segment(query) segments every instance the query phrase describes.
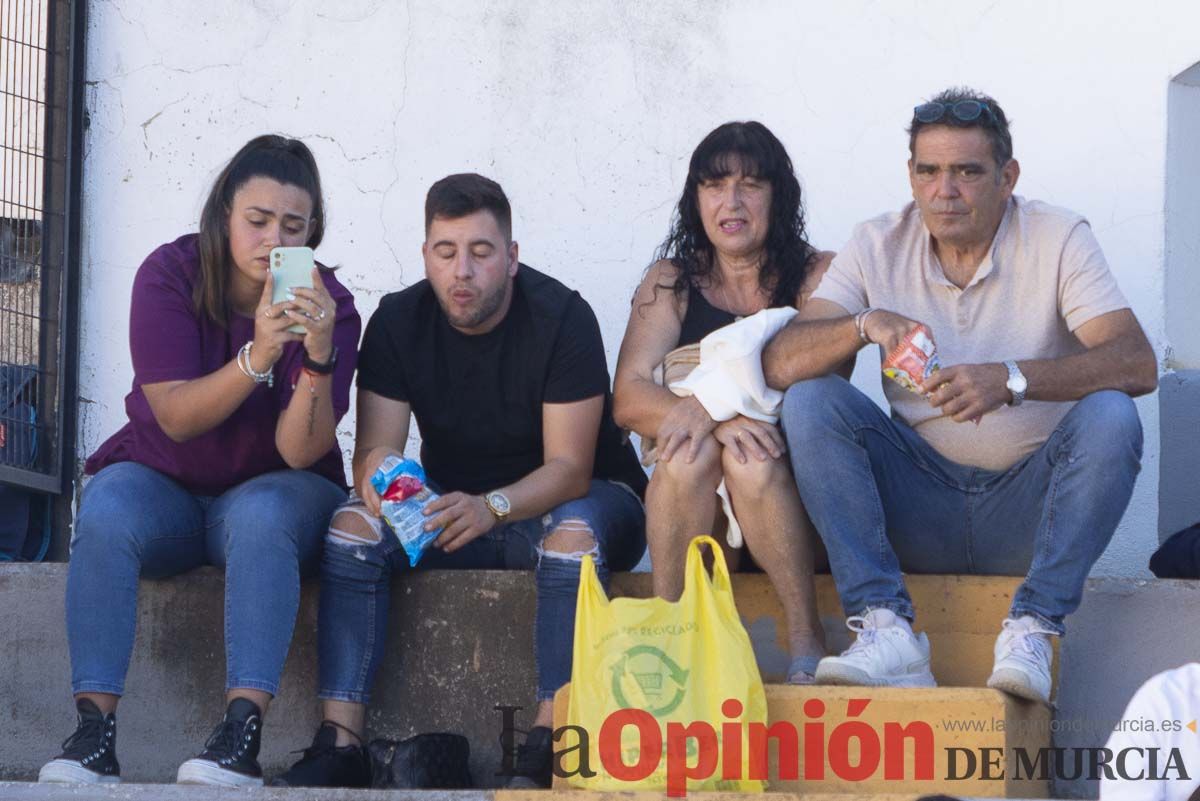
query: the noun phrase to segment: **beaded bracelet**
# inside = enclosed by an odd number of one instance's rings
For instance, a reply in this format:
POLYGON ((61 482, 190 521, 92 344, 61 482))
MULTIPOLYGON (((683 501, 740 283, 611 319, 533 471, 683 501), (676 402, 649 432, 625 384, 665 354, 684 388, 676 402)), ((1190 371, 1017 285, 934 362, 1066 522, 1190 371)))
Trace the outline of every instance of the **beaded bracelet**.
POLYGON ((252 346, 252 341, 247 341, 239 351, 237 357, 237 363, 239 367, 246 376, 251 378, 256 384, 265 383, 270 387, 273 387, 273 371, 269 368, 264 372, 258 372, 253 369, 250 359, 250 355, 252 346))

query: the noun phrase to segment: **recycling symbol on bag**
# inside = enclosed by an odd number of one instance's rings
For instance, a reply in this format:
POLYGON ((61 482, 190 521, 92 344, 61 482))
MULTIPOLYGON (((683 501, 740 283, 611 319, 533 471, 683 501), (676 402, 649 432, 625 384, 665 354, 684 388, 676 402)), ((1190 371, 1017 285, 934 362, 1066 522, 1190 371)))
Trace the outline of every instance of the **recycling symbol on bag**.
POLYGON ((618 662, 612 666, 612 690, 615 698, 623 708, 640 708, 656 717, 667 715, 679 706, 686 693, 686 685, 689 671, 684 669, 660 649, 647 645, 638 645, 627 650, 618 662))

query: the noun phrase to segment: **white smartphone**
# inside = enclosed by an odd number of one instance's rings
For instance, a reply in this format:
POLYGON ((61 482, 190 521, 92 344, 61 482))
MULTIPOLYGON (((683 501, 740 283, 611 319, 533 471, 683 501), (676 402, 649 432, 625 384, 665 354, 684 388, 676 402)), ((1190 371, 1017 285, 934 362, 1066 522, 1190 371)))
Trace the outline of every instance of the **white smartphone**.
MULTIPOLYGON (((308 247, 279 247, 270 250, 270 271, 273 277, 272 304, 279 303, 290 299, 291 290, 297 287, 312 288, 312 271, 315 265, 313 250, 308 247)), ((302 325, 296 324, 287 329, 292 332, 302 334, 307 331, 302 325)))

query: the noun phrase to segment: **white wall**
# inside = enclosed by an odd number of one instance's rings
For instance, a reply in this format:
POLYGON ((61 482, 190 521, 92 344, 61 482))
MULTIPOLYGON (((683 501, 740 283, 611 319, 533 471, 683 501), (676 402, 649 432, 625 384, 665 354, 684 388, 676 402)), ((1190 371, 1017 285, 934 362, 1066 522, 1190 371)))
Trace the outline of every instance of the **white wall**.
POLYGON ((1179 75, 1171 82, 1168 92, 1168 119, 1165 242, 1165 331, 1172 347, 1167 359, 1170 367, 1193 370, 1200 368, 1200 316, 1196 312, 1196 299, 1200 297, 1200 228, 1200 180, 1200 148, 1196 140, 1200 135, 1200 62, 1179 75))
MULTIPOLYGON (((1089 216, 1122 286, 1161 355, 1164 351, 1163 217, 1167 87, 1171 78, 1200 59, 1200 40, 1180 32, 1200 30, 1200 4, 1187 0, 1155 4, 1155 15, 1115 2, 714 2, 615 3, 513 0, 490 2, 255 0, 107 2, 90 3, 84 218, 84 302, 80 452, 88 452, 123 421, 123 399, 131 379, 126 338, 129 288, 138 263, 156 245, 194 228, 204 193, 219 167, 247 138, 267 130, 303 137, 318 154, 331 213, 322 260, 339 264, 366 318, 384 293, 419 279, 422 199, 429 183, 450 172, 477 170, 500 180, 512 199, 523 260, 576 286, 598 311, 612 367, 634 286, 665 231, 692 149, 708 130, 729 119, 760 119, 786 143, 806 188, 812 239, 823 248, 840 248, 855 223, 907 201, 905 127, 915 103, 950 84, 967 84, 995 95, 1011 117, 1016 151, 1023 167, 1019 193, 1079 210, 1089 216)), ((1125 521, 1096 572, 1140 575, 1157 541, 1158 404, 1144 400, 1139 405, 1148 435, 1143 473, 1125 521)), ((863 367, 857 383, 878 395, 877 373, 863 367)), ((353 419, 341 426, 347 447, 353 419)))

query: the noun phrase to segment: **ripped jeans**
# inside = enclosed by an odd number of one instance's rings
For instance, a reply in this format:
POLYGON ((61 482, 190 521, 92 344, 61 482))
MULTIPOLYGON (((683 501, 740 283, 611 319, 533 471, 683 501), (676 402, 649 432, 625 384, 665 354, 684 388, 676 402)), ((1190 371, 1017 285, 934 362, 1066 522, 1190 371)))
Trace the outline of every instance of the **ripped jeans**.
MULTIPOLYGON (((534 570, 537 593, 535 628, 535 656, 538 678, 537 700, 548 700, 570 679, 577 590, 583 553, 562 553, 544 550, 541 543, 555 531, 591 531, 596 543, 591 551, 601 583, 607 588, 610 571, 628 570, 637 564, 645 550, 645 512, 639 499, 626 486, 594 479, 587 496, 567 502, 539 517, 499 525, 451 554, 431 547, 420 560, 417 570, 436 569, 482 570, 497 569, 534 570)), ((358 541, 343 531, 331 531, 324 547, 318 628, 319 698, 366 704, 385 645, 391 576, 413 570, 398 540, 375 518, 377 541, 358 541)), ((358 511, 350 504, 342 509, 358 511)))

